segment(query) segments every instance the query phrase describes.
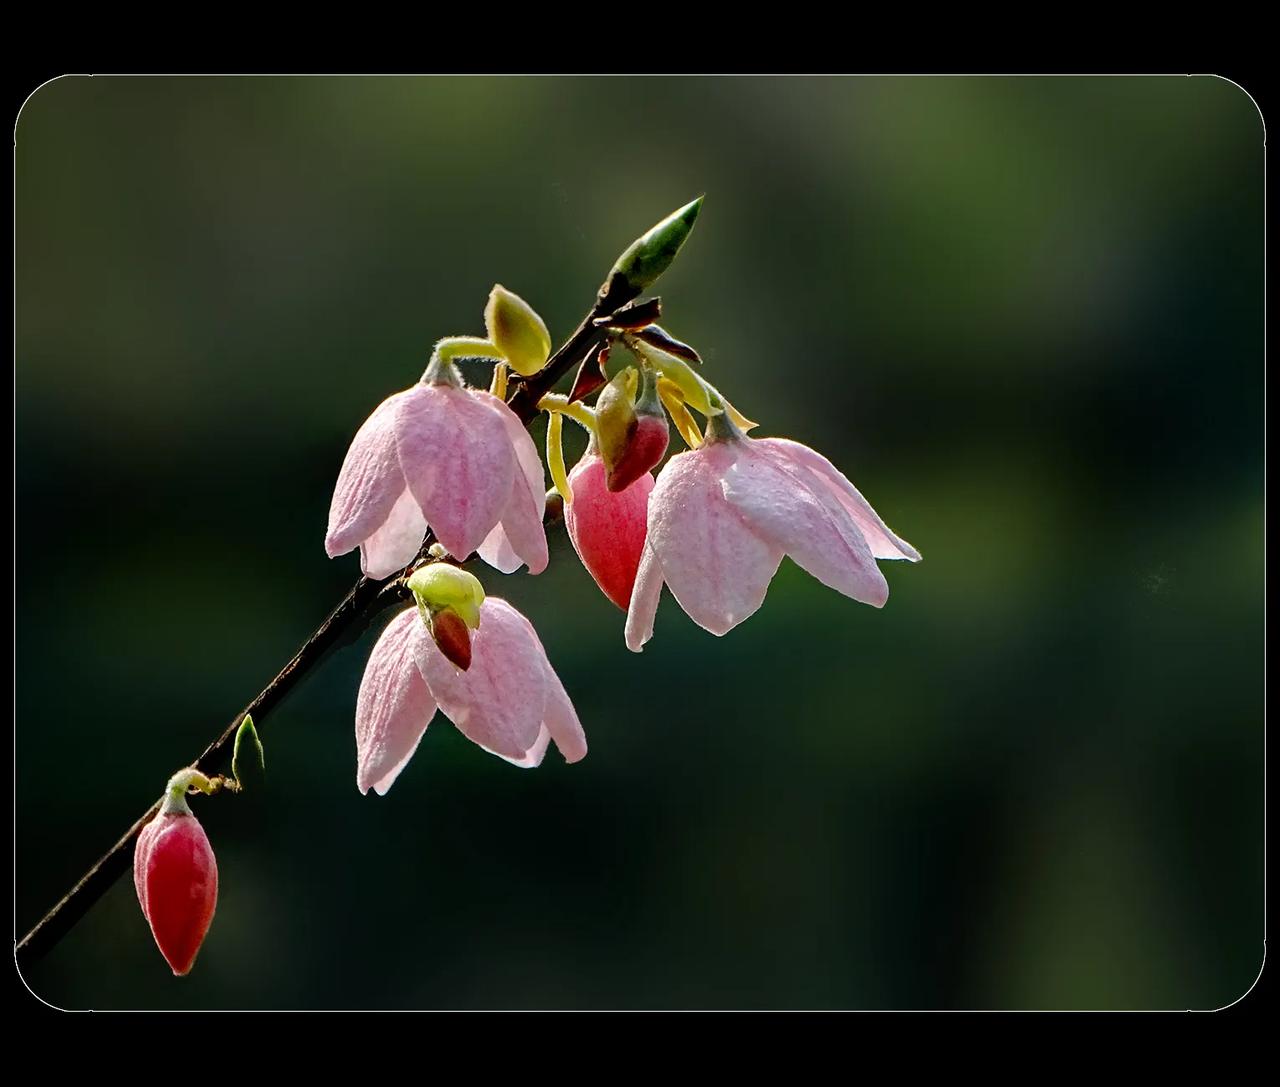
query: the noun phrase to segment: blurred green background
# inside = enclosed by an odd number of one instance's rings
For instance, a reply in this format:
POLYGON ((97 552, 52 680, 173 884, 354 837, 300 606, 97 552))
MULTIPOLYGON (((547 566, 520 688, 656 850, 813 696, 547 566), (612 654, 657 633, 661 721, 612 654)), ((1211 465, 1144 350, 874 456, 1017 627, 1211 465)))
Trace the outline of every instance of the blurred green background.
POLYGON ((473 747, 439 716, 388 798, 360 797, 354 785, 353 700, 376 629, 338 653, 262 727, 270 792, 195 803, 217 852, 222 882, 217 916, 192 976, 175 981, 154 946, 126 877, 25 980, 48 1003, 75 1008, 1219 1008, 1251 987, 1263 955, 1264 145, 1260 115, 1241 88, 1218 78, 94 78, 56 79, 25 103, 16 131, 17 455, 16 931, 23 933, 281 666, 357 576, 356 556, 327 561, 322 544, 330 492, 351 435, 381 398, 416 381, 434 338, 480 331, 485 294, 496 280, 523 294, 563 338, 626 242, 700 191, 708 198, 691 242, 661 284, 667 327, 702 350, 710 377, 770 434, 793 436, 831 456, 926 561, 884 565, 893 592, 883 611, 852 603, 785 562, 761 612, 721 640, 702 632, 665 596, 654 640, 640 657, 623 647, 623 616, 595 589, 558 527, 544 576, 482 577, 531 617, 577 706, 592 748, 584 763, 521 771, 473 747))

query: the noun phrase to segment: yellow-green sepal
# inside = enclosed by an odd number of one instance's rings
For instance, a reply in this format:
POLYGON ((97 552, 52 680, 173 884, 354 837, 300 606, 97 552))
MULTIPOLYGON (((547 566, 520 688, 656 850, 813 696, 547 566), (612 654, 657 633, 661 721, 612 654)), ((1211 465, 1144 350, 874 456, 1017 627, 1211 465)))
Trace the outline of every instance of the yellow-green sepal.
POLYGON ((700 376, 687 361, 633 337, 628 337, 625 342, 629 348, 656 369, 670 382, 679 389, 683 401, 708 418, 725 412, 742 431, 747 432, 759 425, 740 412, 711 384, 700 376))
POLYGON ((484 589, 478 579, 468 572, 446 562, 435 562, 421 567, 410 576, 407 583, 421 609, 431 613, 446 608, 452 609, 470 629, 478 629, 480 622, 480 607, 485 597, 484 589))
POLYGON ((616 374, 601 392, 596 402, 595 413, 596 435, 602 457, 609 468, 613 467, 623 455, 637 425, 635 401, 640 377, 635 367, 628 366, 616 374))
POLYGON ((519 296, 499 284, 494 284, 483 313, 489 339, 514 370, 522 376, 530 376, 541 369, 551 353, 551 338, 546 325, 533 308, 519 296))

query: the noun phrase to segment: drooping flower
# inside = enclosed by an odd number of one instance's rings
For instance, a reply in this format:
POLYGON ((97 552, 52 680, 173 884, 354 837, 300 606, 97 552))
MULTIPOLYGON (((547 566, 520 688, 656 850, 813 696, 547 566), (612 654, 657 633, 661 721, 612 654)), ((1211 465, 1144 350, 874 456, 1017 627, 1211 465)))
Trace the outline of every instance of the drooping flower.
POLYGON ((650 638, 663 583, 697 625, 719 636, 728 632, 760 608, 770 582, 785 554, 824 584, 856 600, 881 608, 888 598, 888 584, 876 564, 876 559, 920 560, 920 553, 890 530, 858 490, 826 458, 800 443, 780 438, 750 439, 723 413, 710 419, 706 444, 671 458, 661 472, 649 498, 646 541, 626 621, 626 645, 637 653, 650 638))
POLYGON ((370 578, 385 578, 414 560, 429 526, 450 554, 464 559, 477 549, 485 560, 509 573, 525 562, 533 574, 543 571, 549 559, 542 521, 545 487, 542 465, 529 434, 511 409, 491 393, 466 386, 452 363, 434 358, 421 382, 384 400, 359 429, 346 455, 332 499, 325 550, 331 558, 360 547, 362 571, 370 578))
POLYGON ((529 621, 506 601, 488 595, 480 606, 478 627, 471 636, 469 667, 464 671, 447 659, 430 636, 417 608, 411 607, 395 616, 375 644, 362 679, 356 706, 357 785, 362 794, 371 789, 384 796, 413 754, 438 707, 468 739, 519 767, 538 767, 551 740, 569 763, 579 761, 587 752, 585 737, 573 706, 529 621))
POLYGON ((175 775, 159 812, 140 832, 135 846, 134 877, 138 899, 158 947, 176 977, 189 973, 211 924, 217 903, 218 875, 216 862, 208 837, 184 799, 186 784, 175 775))
POLYGON ((564 506, 565 525, 575 551, 599 587, 614 604, 627 611, 645 543, 647 508, 655 480, 647 470, 620 492, 608 489, 605 463, 592 443, 568 475, 572 497, 564 506))

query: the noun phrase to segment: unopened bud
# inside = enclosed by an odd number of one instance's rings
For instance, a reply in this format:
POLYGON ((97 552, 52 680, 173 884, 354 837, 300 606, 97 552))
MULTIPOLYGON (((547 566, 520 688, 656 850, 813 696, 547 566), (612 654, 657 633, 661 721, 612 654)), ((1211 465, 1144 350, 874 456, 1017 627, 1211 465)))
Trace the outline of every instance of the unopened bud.
POLYGON ((564 501, 563 497, 557 488, 553 487, 546 492, 543 521, 545 527, 560 522, 564 515, 564 501))
POLYGON ((605 297, 620 301, 629 300, 650 287, 671 264, 692 229, 703 200, 700 196, 664 219, 630 245, 617 260, 606 282, 605 297))
POLYGON ((668 447, 669 437, 667 418, 657 390, 656 375, 646 366, 642 371, 640 392, 634 407, 634 424, 630 429, 624 446, 613 460, 605 457, 607 471, 606 484, 609 491, 617 493, 624 490, 660 463, 668 447))
POLYGON ((643 475, 624 492, 614 493, 606 486, 606 471, 601 458, 589 449, 570 473, 575 499, 565 509, 566 529, 575 550, 593 579, 609 599, 624 612, 628 609, 646 538, 648 498, 654 484, 653 476, 643 475))
POLYGON ((447 607, 430 613, 427 624, 430 634, 443 655, 457 667, 463 671, 468 670, 471 662, 471 641, 468 626, 454 610, 447 607))
POLYGON ((176 977, 189 973, 211 924, 216 908, 218 889, 217 864, 207 835, 185 801, 188 773, 181 772, 172 779, 160 811, 140 832, 135 846, 134 873, 136 894, 156 944, 176 977))

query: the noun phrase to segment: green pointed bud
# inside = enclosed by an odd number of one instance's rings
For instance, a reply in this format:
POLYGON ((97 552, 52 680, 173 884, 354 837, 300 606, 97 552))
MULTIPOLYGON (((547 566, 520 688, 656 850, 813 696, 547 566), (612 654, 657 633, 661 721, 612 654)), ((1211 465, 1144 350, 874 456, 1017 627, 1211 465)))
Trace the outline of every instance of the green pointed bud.
POLYGON ((246 714, 236 733, 233 749, 232 766, 232 774, 242 789, 248 784, 261 784, 265 777, 265 758, 263 748, 251 715, 246 714))
POLYGON ((477 629, 480 622, 480 607, 485 597, 483 587, 474 575, 448 563, 436 562, 421 567, 410 576, 407 583, 422 610, 429 613, 451 608, 470 629, 477 629))
POLYGON ((602 390, 596 402, 596 435, 601 455, 608 470, 621 460, 636 430, 638 423, 635 407, 635 400, 639 378, 636 368, 629 366, 619 372, 602 390))
POLYGON ((547 327, 539 315, 520 297, 499 284, 494 285, 486 305, 484 316, 489 339, 516 372, 523 376, 530 376, 541 369, 550 355, 551 341, 547 327))
POLYGON ((671 264, 692 229, 704 199, 700 196, 664 219, 630 245, 618 259, 606 281, 606 297, 629 300, 650 287, 671 264))

